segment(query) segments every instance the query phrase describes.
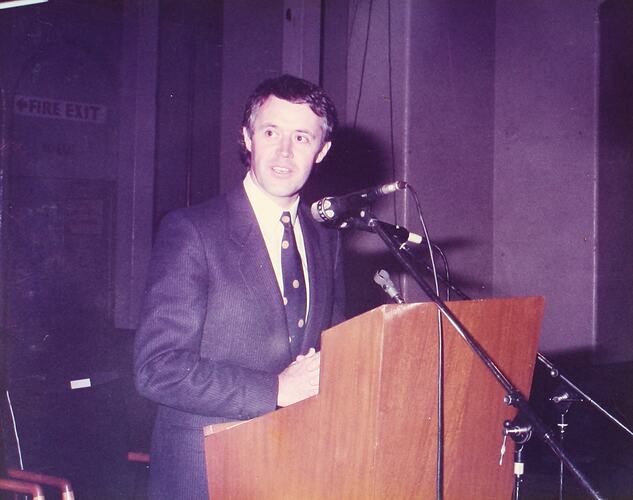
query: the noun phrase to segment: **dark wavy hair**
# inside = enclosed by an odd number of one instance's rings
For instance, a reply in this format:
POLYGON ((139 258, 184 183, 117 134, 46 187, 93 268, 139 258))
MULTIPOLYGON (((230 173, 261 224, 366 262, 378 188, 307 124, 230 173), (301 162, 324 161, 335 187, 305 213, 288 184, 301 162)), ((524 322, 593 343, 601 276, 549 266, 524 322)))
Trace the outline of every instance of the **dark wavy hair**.
MULTIPOLYGON (((306 80, 290 75, 285 74, 275 78, 266 80, 258 85, 247 101, 242 121, 242 127, 246 128, 252 136, 253 125, 257 112, 266 100, 271 96, 298 104, 306 103, 315 114, 323 119, 323 143, 330 141, 337 126, 337 115, 335 107, 331 99, 321 87, 306 80)), ((244 163, 248 165, 249 155, 241 133, 240 134, 241 153, 244 163)))

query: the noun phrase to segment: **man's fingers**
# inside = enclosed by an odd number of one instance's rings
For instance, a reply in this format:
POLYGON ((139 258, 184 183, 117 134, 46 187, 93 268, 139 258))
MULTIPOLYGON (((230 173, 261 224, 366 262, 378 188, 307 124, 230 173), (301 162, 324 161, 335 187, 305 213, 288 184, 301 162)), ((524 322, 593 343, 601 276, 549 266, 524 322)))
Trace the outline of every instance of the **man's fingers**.
POLYGON ((314 354, 307 358, 306 358, 304 362, 307 370, 310 371, 314 371, 319 369, 320 367, 320 354, 314 354))
POLYGON ((304 355, 305 354, 301 354, 296 357, 295 361, 300 361, 309 357, 311 357, 315 355, 316 354, 316 350, 314 348, 310 348, 308 352, 304 355))

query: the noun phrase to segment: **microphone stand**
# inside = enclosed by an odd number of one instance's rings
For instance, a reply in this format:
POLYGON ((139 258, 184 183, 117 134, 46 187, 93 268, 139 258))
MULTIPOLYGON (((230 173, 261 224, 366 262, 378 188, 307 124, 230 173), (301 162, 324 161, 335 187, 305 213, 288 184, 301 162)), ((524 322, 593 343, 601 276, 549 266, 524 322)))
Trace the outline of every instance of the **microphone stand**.
POLYGON ((564 464, 592 497, 599 500, 604 498, 593 486, 567 455, 560 445, 553 438, 553 433, 533 410, 527 400, 503 373, 455 315, 429 285, 425 282, 410 255, 405 250, 405 245, 398 242, 388 232, 388 224, 380 221, 367 212, 363 211, 363 221, 372 231, 379 235, 387 247, 405 269, 414 279, 427 296, 438 308, 472 350, 479 358, 506 392, 504 399, 504 404, 514 406, 531 426, 532 431, 543 441, 564 464))
MULTIPOLYGON (((561 444, 563 443, 566 430, 569 425, 566 420, 566 415, 571 407, 572 403, 582 401, 581 399, 569 394, 567 391, 563 393, 552 397, 550 399, 554 405, 559 415, 559 422, 557 425, 559 429, 559 440, 561 444)), ((564 481, 565 477, 564 472, 564 467, 561 462, 559 465, 559 500, 563 500, 564 496, 564 481)))

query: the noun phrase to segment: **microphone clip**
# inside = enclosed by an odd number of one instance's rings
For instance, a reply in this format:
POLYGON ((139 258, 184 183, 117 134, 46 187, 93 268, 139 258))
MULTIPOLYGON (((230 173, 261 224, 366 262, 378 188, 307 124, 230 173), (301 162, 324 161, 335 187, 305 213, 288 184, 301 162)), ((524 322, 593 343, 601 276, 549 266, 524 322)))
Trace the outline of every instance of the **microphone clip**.
POLYGON ((399 250, 405 250, 411 245, 417 246, 422 244, 424 240, 422 236, 412 232, 401 226, 387 223, 379 220, 374 217, 366 210, 362 210, 358 217, 346 217, 334 226, 340 229, 355 229, 375 233, 377 225, 399 246, 399 250))

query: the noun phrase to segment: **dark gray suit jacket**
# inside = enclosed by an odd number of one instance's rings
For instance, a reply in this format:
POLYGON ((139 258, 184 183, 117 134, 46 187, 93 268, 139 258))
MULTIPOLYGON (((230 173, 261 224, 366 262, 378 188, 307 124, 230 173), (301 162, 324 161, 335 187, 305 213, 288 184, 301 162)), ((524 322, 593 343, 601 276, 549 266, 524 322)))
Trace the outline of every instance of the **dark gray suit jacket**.
MULTIPOLYGON (((200 205, 170 213, 163 220, 155 242, 140 325, 135 338, 135 373, 137 389, 143 395, 159 404, 151 451, 150 498, 182 499, 206 498, 202 426, 221 421, 252 418, 274 410, 276 406, 278 384, 277 375, 292 362, 282 299, 269 256, 252 208, 241 185, 236 190, 200 205)), ((302 352, 319 345, 321 331, 343 320, 343 283, 340 236, 337 231, 325 228, 311 220, 307 207, 299 207, 309 269, 310 303, 302 352)))

